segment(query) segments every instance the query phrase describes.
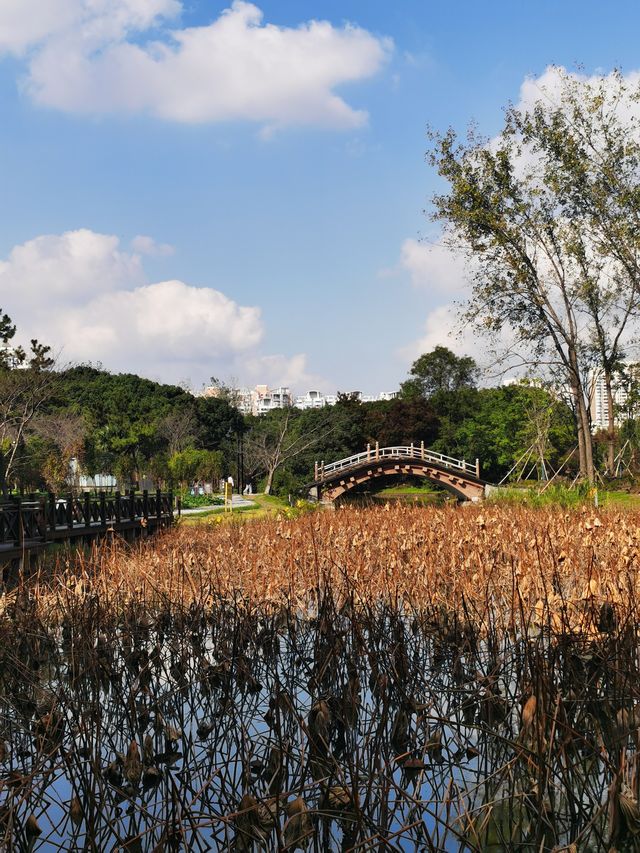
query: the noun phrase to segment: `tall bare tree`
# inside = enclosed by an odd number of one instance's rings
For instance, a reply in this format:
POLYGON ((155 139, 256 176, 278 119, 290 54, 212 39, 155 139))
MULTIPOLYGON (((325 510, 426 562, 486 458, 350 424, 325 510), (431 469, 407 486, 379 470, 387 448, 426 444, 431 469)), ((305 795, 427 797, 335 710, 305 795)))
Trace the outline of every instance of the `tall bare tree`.
MULTIPOLYGON (((492 336, 507 327, 530 361, 560 368, 572 398, 579 444, 580 473, 591 482, 595 478, 587 374, 594 365, 602 368, 611 394, 611 377, 621 358, 625 334, 638 309, 640 288, 640 209, 638 91, 630 90, 620 74, 589 82, 558 69, 553 90, 543 93, 533 108, 509 108, 503 131, 493 140, 481 139, 471 131, 466 142, 459 142, 454 133, 433 134, 429 160, 449 184, 448 191, 434 196, 434 218, 444 224, 449 243, 474 257, 474 271, 466 318, 492 336)), ((613 399, 610 395, 610 426, 613 431, 613 399)))
POLYGON ((272 490, 274 475, 282 465, 318 445, 321 438, 327 435, 326 423, 319 423, 306 432, 298 430, 292 410, 288 408, 256 418, 245 440, 245 463, 247 470, 266 475, 264 494, 270 494, 272 490))

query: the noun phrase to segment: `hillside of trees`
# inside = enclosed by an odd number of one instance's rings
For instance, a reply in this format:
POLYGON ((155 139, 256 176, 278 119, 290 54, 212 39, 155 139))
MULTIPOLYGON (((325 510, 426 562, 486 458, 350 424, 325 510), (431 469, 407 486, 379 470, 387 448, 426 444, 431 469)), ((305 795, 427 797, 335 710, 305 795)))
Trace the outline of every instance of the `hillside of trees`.
POLYGON ((442 346, 417 360, 397 399, 364 404, 352 395, 340 395, 336 405, 314 410, 282 409, 258 417, 244 416, 224 397, 195 396, 181 387, 162 384, 131 374, 115 374, 87 364, 57 371, 47 349, 34 340, 30 354, 11 346, 15 328, 4 314, 2 361, 0 367, 0 484, 2 491, 68 490, 77 486, 77 474, 115 474, 121 489, 151 481, 159 487, 188 488, 194 481, 215 482, 222 476, 237 476, 240 451, 246 480, 261 490, 293 495, 312 479, 315 460, 337 460, 379 442, 381 446, 420 444, 459 458, 481 458, 484 478, 498 482, 515 464, 514 472, 543 478, 564 464, 576 442, 574 421, 567 405, 539 386, 517 384, 491 388, 477 386, 478 370, 471 358, 459 358, 442 346), (518 470, 518 461, 527 456, 528 472, 518 470))

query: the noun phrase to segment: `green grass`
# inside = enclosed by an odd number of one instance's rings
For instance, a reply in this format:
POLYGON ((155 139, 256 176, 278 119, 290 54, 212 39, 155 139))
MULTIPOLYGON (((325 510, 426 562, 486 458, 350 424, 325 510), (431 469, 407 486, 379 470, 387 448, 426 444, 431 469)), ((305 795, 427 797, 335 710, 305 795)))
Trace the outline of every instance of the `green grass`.
MULTIPOLYGON (((513 504, 532 507, 560 506, 566 508, 594 505, 596 495, 593 488, 583 484, 570 488, 564 485, 550 486, 541 492, 535 487, 522 488, 514 486, 501 488, 489 496, 486 502, 494 504, 513 504)), ((609 490, 598 488, 597 493, 598 506, 622 509, 640 509, 640 495, 623 491, 609 490)))
POLYGON ((438 494, 441 492, 430 485, 428 482, 423 485, 400 484, 388 487, 376 492, 376 494, 383 497, 388 496, 390 497, 408 495, 417 495, 438 494))
POLYGON ((640 509, 640 494, 623 491, 618 491, 613 490, 609 491, 598 491, 598 501, 601 506, 609 506, 622 509, 640 509))
POLYGON ((292 509, 285 500, 273 495, 255 494, 246 497, 255 505, 234 508, 232 512, 225 512, 223 507, 218 507, 214 509, 200 513, 194 513, 180 518, 180 525, 193 525, 210 522, 214 519, 218 521, 232 520, 239 517, 243 519, 265 518, 279 513, 290 514, 292 509))

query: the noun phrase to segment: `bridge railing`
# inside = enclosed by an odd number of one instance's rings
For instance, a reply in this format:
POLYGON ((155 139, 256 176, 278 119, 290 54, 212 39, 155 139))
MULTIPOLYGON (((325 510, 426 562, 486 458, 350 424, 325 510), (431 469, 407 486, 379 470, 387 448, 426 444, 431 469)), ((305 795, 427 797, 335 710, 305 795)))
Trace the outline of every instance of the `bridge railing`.
POLYGON ((129 493, 107 494, 103 492, 93 495, 86 493, 62 497, 51 494, 38 500, 11 499, 0 503, 0 557, 9 549, 20 548, 26 543, 33 545, 82 536, 97 536, 109 529, 119 531, 138 525, 145 528, 149 522, 152 529, 173 523, 173 493, 151 492, 135 493, 132 489, 129 493))
POLYGON ((315 481, 318 482, 335 477, 336 473, 356 467, 366 462, 374 463, 380 460, 398 459, 403 460, 408 459, 432 462, 443 467, 479 478, 479 460, 477 459, 472 463, 427 449, 423 444, 417 445, 406 446, 394 446, 390 447, 368 446, 366 451, 325 465, 324 461, 315 463, 315 481))

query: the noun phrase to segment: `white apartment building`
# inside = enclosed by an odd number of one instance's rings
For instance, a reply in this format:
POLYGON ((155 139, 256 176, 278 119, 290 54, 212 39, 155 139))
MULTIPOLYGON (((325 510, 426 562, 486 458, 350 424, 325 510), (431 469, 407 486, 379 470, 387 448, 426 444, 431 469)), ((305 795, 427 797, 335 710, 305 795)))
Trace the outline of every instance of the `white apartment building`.
POLYGON ((319 390, 310 390, 306 392, 306 394, 295 398, 295 407, 305 410, 320 408, 323 408, 327 403, 326 397, 319 390))
MULTIPOLYGON (((320 391, 312 389, 307 391, 304 395, 293 397, 289 388, 284 386, 271 389, 264 383, 251 388, 234 388, 230 395, 230 400, 243 414, 260 415, 272 410, 292 406, 303 410, 316 409, 336 405, 338 398, 338 394, 324 394, 320 391)), ((398 396, 398 392, 381 392, 377 395, 363 395, 361 391, 348 392, 356 396, 362 403, 390 400, 398 396)), ((219 396, 221 392, 216 387, 207 388, 201 393, 205 396, 219 396)))
POLYGON ((271 410, 292 407, 293 401, 290 391, 288 387, 280 387, 273 389, 269 389, 264 386, 257 386, 261 388, 266 388, 265 392, 259 394, 256 402, 254 414, 261 415, 271 410))
MULTIPOLYGON (((326 406, 336 405, 339 395, 325 394, 317 390, 308 390, 305 395, 297 396, 294 404, 296 407, 304 410, 322 408, 326 406)), ((356 397, 362 403, 390 400, 398 396, 398 392, 381 392, 377 395, 364 395, 359 391, 348 392, 356 397)))
MULTIPOLYGON (((592 430, 607 429, 609 425, 605 379, 602 370, 591 370, 588 379, 590 411, 592 430)), ((619 377, 617 383, 614 379, 613 391, 614 403, 617 407, 623 407, 627 401, 627 392, 619 377)), ((633 374, 636 379, 640 379, 640 364, 625 364, 625 371, 633 374)), ((616 424, 626 419, 625 415, 618 413, 616 417, 616 424)), ((640 413, 632 413, 636 416, 640 413)))

